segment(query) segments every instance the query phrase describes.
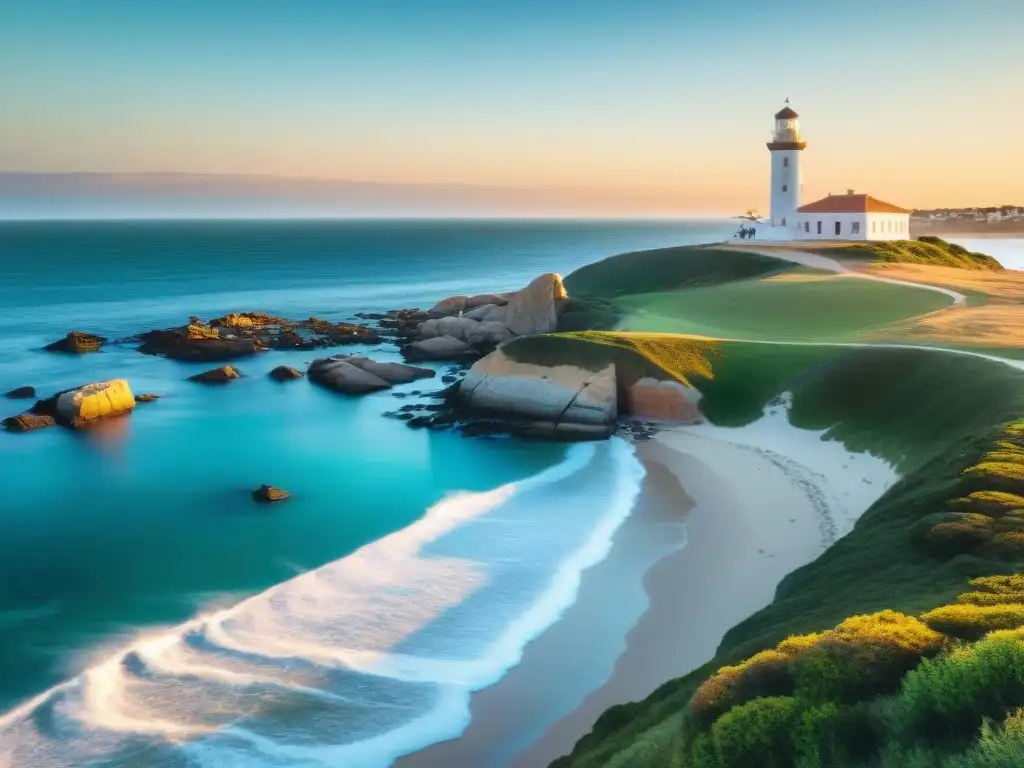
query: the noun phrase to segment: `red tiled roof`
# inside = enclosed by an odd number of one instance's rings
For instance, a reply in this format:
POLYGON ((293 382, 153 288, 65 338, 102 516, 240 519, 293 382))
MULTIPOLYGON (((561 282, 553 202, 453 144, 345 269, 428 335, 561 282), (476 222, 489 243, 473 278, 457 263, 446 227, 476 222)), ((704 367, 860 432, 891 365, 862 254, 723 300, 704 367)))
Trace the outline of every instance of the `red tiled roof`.
POLYGON ((787 106, 775 114, 775 119, 789 119, 798 118, 799 116, 794 110, 787 106))
POLYGON ((831 195, 798 208, 799 213, 896 213, 911 214, 910 210, 877 199, 867 194, 846 194, 842 195, 831 195))

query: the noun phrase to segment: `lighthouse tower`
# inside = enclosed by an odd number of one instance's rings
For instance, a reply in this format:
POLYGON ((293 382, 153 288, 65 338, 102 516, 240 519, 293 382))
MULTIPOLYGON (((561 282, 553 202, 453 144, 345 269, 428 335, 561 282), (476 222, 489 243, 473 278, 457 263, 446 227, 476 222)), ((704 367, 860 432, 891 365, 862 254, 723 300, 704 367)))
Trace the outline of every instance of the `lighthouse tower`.
POLYGON ((767 144, 771 157, 771 175, 770 216, 773 235, 777 238, 784 235, 787 230, 795 232, 797 210, 801 204, 801 189, 802 179, 800 165, 801 153, 807 146, 801 135, 799 127, 799 115, 789 107, 787 98, 787 105, 775 115, 775 125, 771 141, 767 144))

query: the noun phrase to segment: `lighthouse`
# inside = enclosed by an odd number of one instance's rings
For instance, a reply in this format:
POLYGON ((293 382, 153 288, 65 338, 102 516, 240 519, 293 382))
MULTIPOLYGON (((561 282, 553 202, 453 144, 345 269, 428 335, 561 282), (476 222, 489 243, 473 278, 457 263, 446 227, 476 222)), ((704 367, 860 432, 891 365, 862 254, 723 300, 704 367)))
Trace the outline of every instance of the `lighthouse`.
POLYGON ((797 223, 797 211, 801 204, 801 188, 802 180, 800 164, 802 152, 807 146, 800 132, 799 125, 799 115, 788 106, 788 98, 785 107, 775 114, 775 124, 771 139, 767 144, 771 157, 770 221, 776 237, 783 236, 786 231, 794 231, 797 223))

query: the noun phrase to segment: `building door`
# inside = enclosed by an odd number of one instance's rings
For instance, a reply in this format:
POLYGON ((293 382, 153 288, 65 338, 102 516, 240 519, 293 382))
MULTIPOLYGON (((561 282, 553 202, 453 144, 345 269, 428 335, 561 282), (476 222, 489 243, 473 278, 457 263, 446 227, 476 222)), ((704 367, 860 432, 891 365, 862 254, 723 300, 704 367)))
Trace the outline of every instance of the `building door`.
POLYGON ((836 220, 835 225, 835 235, 838 236, 841 234, 841 222, 836 220))

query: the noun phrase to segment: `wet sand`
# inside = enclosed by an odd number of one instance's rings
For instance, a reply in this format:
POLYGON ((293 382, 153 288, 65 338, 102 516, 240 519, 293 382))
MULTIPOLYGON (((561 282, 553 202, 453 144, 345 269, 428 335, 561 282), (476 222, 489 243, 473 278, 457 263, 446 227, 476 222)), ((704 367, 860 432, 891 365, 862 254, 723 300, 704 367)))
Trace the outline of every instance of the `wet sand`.
POLYGON ((638 456, 647 468, 643 491, 632 516, 620 529, 609 557, 585 573, 578 600, 559 622, 526 648, 521 663, 498 683, 473 695, 471 703, 472 721, 462 737, 433 746, 396 762, 397 768, 541 768, 570 750, 609 706, 643 698, 667 680, 682 675, 711 659, 725 631, 771 601, 776 585, 788 573, 819 555, 829 543, 822 533, 821 509, 809 499, 809 490, 764 455, 720 439, 679 430, 661 432, 654 441, 637 443, 638 456))

